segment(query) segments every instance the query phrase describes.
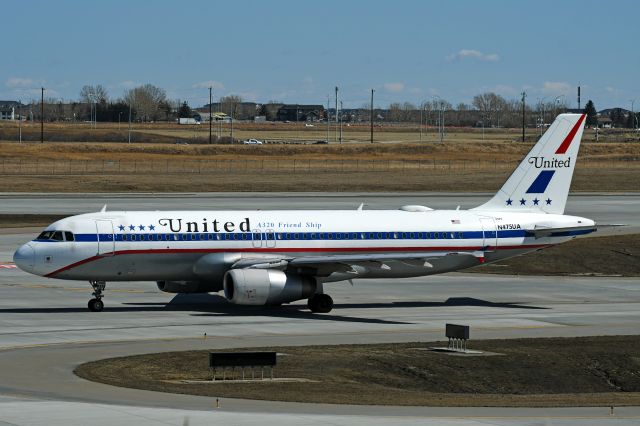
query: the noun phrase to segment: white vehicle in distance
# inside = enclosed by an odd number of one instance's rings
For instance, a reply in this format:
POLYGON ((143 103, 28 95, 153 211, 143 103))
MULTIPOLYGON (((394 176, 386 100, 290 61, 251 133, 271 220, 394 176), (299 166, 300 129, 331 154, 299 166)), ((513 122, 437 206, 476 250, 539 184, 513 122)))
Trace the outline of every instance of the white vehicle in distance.
POLYGON ((263 144, 263 142, 259 140, 251 138, 243 141, 243 144, 255 145, 259 145, 263 144))

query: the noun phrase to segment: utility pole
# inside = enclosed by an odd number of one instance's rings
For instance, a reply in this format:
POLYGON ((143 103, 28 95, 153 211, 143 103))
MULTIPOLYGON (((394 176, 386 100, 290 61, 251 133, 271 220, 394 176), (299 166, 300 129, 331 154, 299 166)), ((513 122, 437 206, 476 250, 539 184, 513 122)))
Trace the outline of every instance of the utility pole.
POLYGON ((42 87, 41 90, 41 143, 45 142, 44 141, 44 91, 44 87, 42 87))
POLYGON ((522 142, 526 141, 525 140, 525 104, 526 92, 523 91, 521 95, 522 95, 522 142))
POLYGON ((340 144, 342 143, 343 127, 343 118, 342 116, 343 104, 341 99, 340 104, 340 114, 339 118, 340 138, 340 144))
POLYGON ((131 103, 129 103, 128 125, 128 142, 130 145, 131 141, 131 126, 132 112, 131 103))
POLYGON ((210 85, 209 90, 209 139, 209 144, 213 143, 212 142, 212 88, 210 85))
POLYGON ((329 142, 330 134, 330 115, 329 111, 330 103, 330 95, 327 95, 327 108, 326 112, 327 128, 327 133, 326 140, 327 144, 329 142))
POLYGON ((335 107, 336 121, 335 138, 335 142, 339 141, 338 140, 338 93, 339 89, 337 85, 335 88, 335 107))
POLYGON ((373 138, 373 128, 374 112, 373 99, 375 90, 371 88, 371 94, 370 113, 370 143, 373 143, 374 139, 373 138))
POLYGON ((636 119, 634 110, 634 106, 635 100, 630 100, 631 104, 631 119, 632 129, 635 130, 636 126, 636 119))

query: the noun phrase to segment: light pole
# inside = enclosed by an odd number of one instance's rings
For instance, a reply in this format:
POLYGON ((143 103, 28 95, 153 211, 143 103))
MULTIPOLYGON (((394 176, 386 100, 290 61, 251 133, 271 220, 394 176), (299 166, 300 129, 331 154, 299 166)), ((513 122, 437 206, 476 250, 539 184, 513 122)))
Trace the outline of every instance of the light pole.
POLYGON ((523 91, 521 94, 522 98, 521 97, 522 107, 522 142, 526 141, 525 140, 525 104, 526 92, 523 91))
POLYGON ((339 89, 337 85, 335 88, 335 107, 336 121, 335 138, 335 142, 337 142, 338 138, 338 95, 339 89))
POLYGON ((122 129, 121 128, 121 117, 122 111, 119 111, 118 118, 118 130, 122 129))
POLYGON ((22 141, 22 132, 21 125, 22 119, 21 115, 22 111, 22 104, 20 99, 19 101, 19 108, 18 112, 19 126, 19 143, 23 142, 22 141))
POLYGON ((422 102, 420 109, 420 133, 419 131, 420 137, 419 141, 422 142, 423 124, 424 103, 424 102, 422 102))
POLYGON ((539 119, 540 135, 541 137, 543 133, 544 121, 544 100, 547 98, 545 97, 542 98, 538 98, 539 119))
MULTIPOLYGON (((563 93, 562 95, 556 96, 554 100, 554 110, 555 108, 554 115, 557 116, 558 114, 558 107, 560 103, 560 99, 566 96, 563 93)), ((555 117, 554 118, 555 120, 555 117)))
POLYGON ((233 130, 234 111, 234 101, 230 102, 231 106, 231 109, 230 114, 231 112, 230 119, 230 132, 231 144, 235 143, 234 142, 233 135, 233 130))
POLYGON ((131 141, 131 126, 132 112, 131 103, 129 103, 128 125, 128 142, 130 145, 131 141))
POLYGON ((438 114, 437 117, 438 125, 438 129, 440 142, 443 142, 443 136, 444 128, 443 124, 444 112, 443 110, 444 104, 442 100, 438 95, 434 95, 433 97, 434 101, 434 105, 436 106, 438 114), (437 98, 438 102, 436 103, 435 101, 437 98))
POLYGON ((633 130, 635 130, 636 126, 636 119, 634 109, 635 98, 634 100, 630 100, 631 104, 631 117, 632 121, 631 122, 633 130))
POLYGON ((209 90, 209 144, 213 143, 212 142, 212 88, 210 85, 209 90))

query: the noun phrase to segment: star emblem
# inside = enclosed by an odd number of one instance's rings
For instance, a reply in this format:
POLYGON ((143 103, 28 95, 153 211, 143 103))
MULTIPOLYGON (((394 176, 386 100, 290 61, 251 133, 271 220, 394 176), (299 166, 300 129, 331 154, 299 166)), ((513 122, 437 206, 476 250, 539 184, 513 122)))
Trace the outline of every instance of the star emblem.
POLYGON ((120 231, 124 231, 125 230, 125 226, 123 225, 119 225, 119 227, 118 227, 120 231))
POLYGON ((148 226, 149 230, 153 231, 154 229, 155 231, 155 227, 154 225, 150 225, 148 226))
POLYGON ((140 225, 138 226, 139 230, 145 230, 145 226, 144 225, 140 225))
POLYGON ((549 205, 550 205, 552 201, 549 197, 546 201, 546 204, 549 205))
POLYGON ((533 200, 534 205, 538 205, 540 200, 536 198, 533 200))
POLYGON ((512 205, 513 200, 509 198, 506 202, 507 205, 510 206, 512 205))
POLYGON ((129 230, 131 231, 135 231, 135 226, 133 225, 129 225, 129 230))
POLYGON ((520 201, 520 205, 525 205, 526 203, 526 201, 523 197, 520 201))

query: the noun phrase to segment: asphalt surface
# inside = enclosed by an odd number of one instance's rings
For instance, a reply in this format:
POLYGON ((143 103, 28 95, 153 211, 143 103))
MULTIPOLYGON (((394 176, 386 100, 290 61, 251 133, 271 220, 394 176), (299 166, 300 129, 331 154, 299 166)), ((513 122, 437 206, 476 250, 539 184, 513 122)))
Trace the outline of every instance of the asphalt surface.
MULTIPOLYGON (((325 286, 337 305, 330 314, 311 315, 301 302, 275 309, 230 306, 216 294, 203 297, 160 293, 153 283, 107 284, 104 313, 88 313, 85 305, 91 294, 89 283, 57 281, 28 275, 9 265, 13 249, 33 235, 22 232, 0 235, 0 424, 168 424, 210 424, 217 421, 227 424, 376 424, 510 425, 565 424, 569 425, 640 424, 640 407, 617 408, 611 417, 608 407, 548 409, 391 407, 345 406, 223 399, 219 409, 212 398, 167 394, 118 388, 89 382, 74 376, 72 371, 79 363, 116 356, 176 350, 291 345, 422 341, 443 340, 445 322, 470 324, 472 339, 529 337, 637 334, 640 317, 640 280, 633 278, 601 277, 513 277, 458 273, 400 280, 356 280, 354 287, 340 282, 325 286)), ((363 201, 373 208, 391 208, 406 204, 424 204, 434 207, 455 208, 458 203, 479 203, 487 197, 419 194, 406 196, 372 195, 250 195, 210 194, 163 197, 146 196, 86 197, 3 197, 0 201, 0 213, 21 211, 31 205, 38 213, 73 213, 99 209, 106 201, 112 209, 315 208, 355 208, 363 201)), ((629 194, 608 196, 590 195, 570 198, 571 213, 613 222, 638 223, 637 213, 640 195, 629 194)))

